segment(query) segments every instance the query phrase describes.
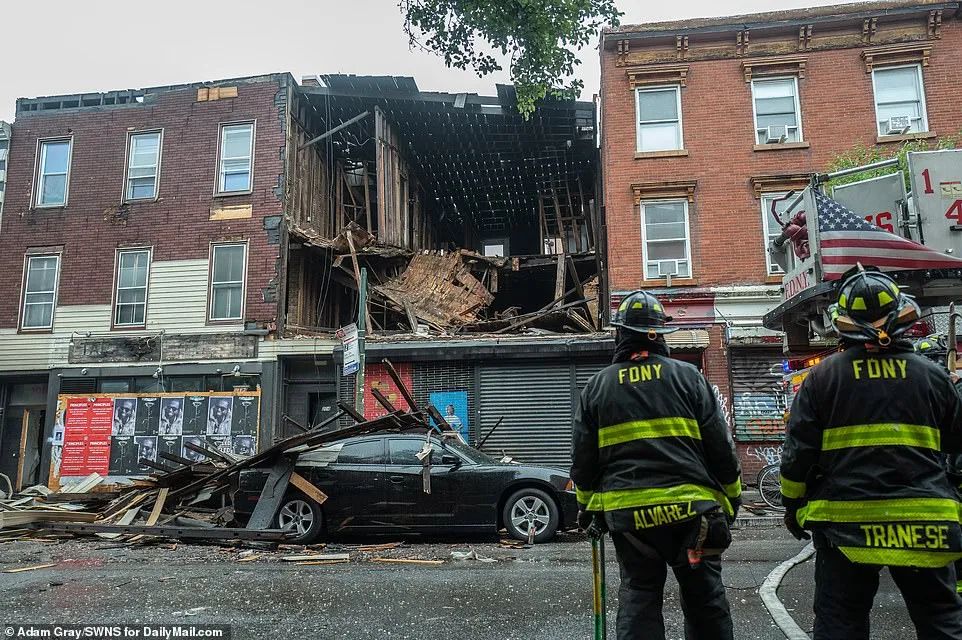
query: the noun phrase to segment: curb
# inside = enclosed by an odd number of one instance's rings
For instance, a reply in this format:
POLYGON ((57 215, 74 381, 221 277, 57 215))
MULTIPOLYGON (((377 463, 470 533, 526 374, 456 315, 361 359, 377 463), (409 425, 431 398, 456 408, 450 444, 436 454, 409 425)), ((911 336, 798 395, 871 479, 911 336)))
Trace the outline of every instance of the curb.
POLYGON ((783 522, 783 516, 752 516, 750 517, 740 517, 735 519, 735 526, 740 527, 773 527, 782 526, 783 522))
POLYGON ((767 576, 759 590, 759 594, 765 607, 769 612, 773 620, 788 640, 810 640, 810 636, 800 627, 787 611, 777 596, 777 590, 785 575, 794 567, 810 559, 815 553, 814 544, 810 543, 795 556, 782 563, 767 576))

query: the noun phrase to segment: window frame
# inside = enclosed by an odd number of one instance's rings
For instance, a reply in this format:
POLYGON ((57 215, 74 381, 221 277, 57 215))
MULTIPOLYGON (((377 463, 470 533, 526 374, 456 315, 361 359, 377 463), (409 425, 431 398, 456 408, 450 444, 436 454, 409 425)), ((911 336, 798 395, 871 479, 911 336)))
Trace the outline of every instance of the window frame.
POLYGON ((220 197, 249 194, 253 192, 255 150, 256 146, 256 120, 242 120, 222 123, 218 125, 218 136, 215 171, 214 197, 220 197), (221 189, 223 172, 223 151, 226 129, 234 126, 250 126, 251 130, 249 165, 249 175, 248 188, 244 190, 234 190, 226 191, 221 189))
POLYGON ((249 259, 249 240, 233 241, 211 242, 210 247, 209 260, 207 324, 234 324, 243 322, 246 310, 246 296, 247 274, 249 259), (244 250, 244 260, 241 284, 241 305, 239 316, 235 318, 213 318, 214 302, 214 264, 216 247, 242 246, 244 250))
POLYGON ((122 187, 122 202, 126 203, 147 202, 157 201, 159 198, 159 192, 163 150, 164 128, 158 128, 156 129, 140 130, 127 132, 127 136, 124 166, 124 177, 122 187), (154 196, 147 198, 133 198, 129 197, 130 168, 130 163, 132 156, 132 148, 133 138, 137 136, 151 134, 158 134, 158 146, 154 177, 154 196))
POLYGON ((688 263, 688 276, 672 275, 672 279, 694 279, 691 238, 690 213, 689 202, 687 198, 642 199, 639 203, 639 215, 642 237, 642 261, 644 281, 667 281, 667 277, 649 273, 648 242, 677 242, 679 239, 663 240, 650 240, 647 235, 647 228, 645 209, 648 204, 668 204, 681 203, 684 208, 685 240, 685 259, 688 263))
POLYGON ((798 76, 794 75, 788 75, 786 76, 779 76, 752 78, 751 83, 752 104, 755 144, 760 145, 775 144, 777 143, 769 143, 760 139, 756 99, 756 83, 760 83, 784 80, 793 80, 794 94, 795 113, 797 124, 798 140, 794 141, 788 141, 782 144, 797 144, 805 141, 800 101, 798 76))
POLYGON ((146 329, 149 298, 150 274, 152 263, 152 246, 133 246, 131 247, 120 247, 116 249, 115 254, 114 276, 111 312, 111 329, 122 330, 146 329), (117 322, 119 301, 121 254, 126 253, 140 253, 147 252, 147 278, 144 287, 145 291, 144 308, 144 322, 126 324, 117 322))
POLYGON ((54 253, 44 252, 32 253, 28 251, 24 256, 23 270, 19 308, 19 331, 26 333, 51 333, 53 330, 59 294, 59 282, 62 265, 62 253, 58 252, 54 253), (40 327, 29 327, 25 325, 27 304, 26 299, 27 293, 27 286, 30 270, 30 262, 34 259, 44 259, 47 258, 55 258, 57 262, 53 292, 53 298, 51 302, 51 316, 49 325, 40 327))
POLYGON ((69 202, 69 189, 72 167, 72 157, 74 137, 70 136, 56 136, 37 139, 34 174, 34 191, 32 199, 33 207, 38 209, 45 208, 65 208, 69 202), (64 198, 62 203, 41 203, 43 191, 43 171, 45 160, 43 153, 46 143, 68 142, 67 167, 65 178, 64 198))
POLYGON ((925 90, 924 77, 921 63, 911 63, 909 64, 879 65, 873 66, 872 71, 873 101, 875 113, 876 136, 883 137, 898 135, 885 132, 880 129, 879 108, 880 104, 878 98, 877 87, 876 72, 907 68, 914 68, 916 71, 916 78, 918 83, 920 107, 923 130, 915 132, 910 132, 905 135, 920 135, 930 132, 930 125, 928 120, 927 103, 927 99, 925 90))
POLYGON ((374 436, 376 437, 365 438, 353 441, 344 442, 342 447, 351 445, 375 443, 380 445, 381 451, 380 455, 381 461, 367 462, 345 462, 340 460, 340 450, 338 450, 338 455, 333 462, 329 463, 333 466, 339 465, 348 466, 375 467, 383 467, 387 465, 389 460, 386 439, 382 436, 374 436))
MULTIPOLYGON (((655 153, 681 151, 685 149, 681 92, 681 84, 669 84, 665 85, 636 87, 634 90, 636 143, 635 152, 640 154, 645 153, 655 153), (647 150, 641 148, 641 131, 642 123, 640 119, 640 93, 650 93, 669 90, 675 91, 676 102, 678 131, 677 146, 671 149, 647 150)), ((670 120, 651 120, 643 124, 652 124, 675 122, 670 120)))
POLYGON ((793 270, 797 263, 793 252, 790 246, 787 247, 790 268, 786 271, 772 271, 773 266, 778 268, 778 264, 774 264, 768 251, 771 239, 768 228, 768 220, 770 213, 770 200, 766 208, 766 199, 775 199, 785 197, 789 192, 787 191, 773 191, 761 193, 759 198, 761 215, 763 238, 764 244, 763 248, 766 265, 766 272, 768 277, 782 277, 793 270))

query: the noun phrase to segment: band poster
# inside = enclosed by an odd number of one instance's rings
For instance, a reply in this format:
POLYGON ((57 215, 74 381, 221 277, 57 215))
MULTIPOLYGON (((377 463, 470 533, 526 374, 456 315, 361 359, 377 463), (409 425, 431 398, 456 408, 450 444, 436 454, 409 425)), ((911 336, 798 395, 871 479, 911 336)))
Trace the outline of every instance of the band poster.
POLYGON ((163 457, 162 452, 199 463, 206 459, 204 455, 187 447, 187 443, 242 456, 250 456, 256 452, 259 422, 260 395, 259 391, 149 394, 100 394, 96 396, 59 395, 54 447, 61 443, 56 441, 62 437, 62 447, 59 453, 59 477, 83 477, 95 472, 105 476, 137 476, 152 473, 152 468, 140 461, 146 460, 176 467, 177 463, 163 457))

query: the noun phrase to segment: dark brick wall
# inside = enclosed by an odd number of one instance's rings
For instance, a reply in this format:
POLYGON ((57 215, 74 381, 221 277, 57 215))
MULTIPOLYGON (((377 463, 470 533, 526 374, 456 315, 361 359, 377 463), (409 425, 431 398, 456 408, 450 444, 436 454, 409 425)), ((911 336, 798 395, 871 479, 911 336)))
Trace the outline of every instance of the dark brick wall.
POLYGON ((237 97, 198 103, 196 86, 146 95, 143 104, 24 113, 18 114, 13 130, 0 252, 0 328, 17 327, 24 253, 31 247, 63 245, 58 305, 111 304, 115 249, 124 246, 153 246, 153 261, 208 258, 210 241, 245 239, 249 241, 246 301, 246 319, 270 322, 276 315, 276 302, 264 302, 264 293, 276 280, 279 245, 269 244, 263 218, 283 214, 283 205, 275 191, 282 179, 285 136, 283 123, 287 75, 222 83, 239 88, 237 97), (219 123, 256 120, 252 194, 214 198, 219 123), (164 129, 158 200, 122 206, 125 151, 128 130, 164 129), (68 205, 62 208, 36 210, 30 206, 38 138, 73 135, 73 146, 68 205), (210 221, 210 208, 251 204, 253 215, 247 219, 210 221))

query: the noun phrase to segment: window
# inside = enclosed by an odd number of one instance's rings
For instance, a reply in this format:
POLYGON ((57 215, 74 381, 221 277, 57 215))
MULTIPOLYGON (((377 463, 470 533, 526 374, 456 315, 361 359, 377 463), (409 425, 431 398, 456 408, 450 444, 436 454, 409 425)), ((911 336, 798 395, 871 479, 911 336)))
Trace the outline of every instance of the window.
POLYGON ((68 139, 40 141, 38 173, 38 187, 36 197, 36 203, 38 207, 53 206, 66 206, 72 142, 68 139))
POLYGON ((489 239, 482 242, 482 254, 486 257, 503 257, 507 254, 506 249, 508 242, 508 238, 498 238, 494 239, 489 239))
POLYGON ((129 138, 127 171, 126 178, 126 200, 152 199, 156 197, 162 137, 160 131, 155 132, 131 134, 129 138))
MULTIPOLYGON (((389 464, 396 465, 410 465, 423 466, 422 461, 417 458, 417 454, 423 450, 424 443, 424 439, 388 439, 389 464)), ((437 452, 439 448, 435 443, 431 443, 432 451, 437 452)))
POLYGON ((675 201, 650 201, 641 203, 641 215, 644 240, 643 244, 644 274, 645 279, 662 279, 669 275, 673 277, 686 278, 691 277, 691 271, 688 229, 688 204, 685 199, 675 201))
POLYGON ((383 447, 383 440, 379 439, 344 444, 337 456, 336 462, 340 464, 384 464, 383 447))
POLYGON ((60 256, 29 256, 27 260, 23 302, 22 329, 52 329, 54 307, 55 307, 60 256))
POLYGON ((242 244, 223 244, 213 245, 212 254, 210 305, 210 320, 238 320, 242 318, 243 308, 246 245, 242 244))
MULTIPOLYGON (((775 262, 768 250, 772 241, 781 234, 782 229, 775 217, 771 214, 772 203, 787 194, 781 193, 768 193, 761 196, 762 217, 764 228, 764 250, 766 257, 767 271, 768 275, 780 275, 786 272, 775 262)), ((779 201, 776 205, 776 209, 782 222, 787 222, 784 211, 793 198, 779 201)), ((789 242, 787 249, 788 272, 795 267, 795 257, 789 242)), ((797 212, 798 208, 792 211, 797 212)))
POLYGON ((784 142, 802 142, 800 110, 798 95, 797 77, 773 79, 753 80, 752 84, 757 144, 764 144, 784 142))
POLYGON ((672 150, 682 150, 683 144, 681 113, 680 87, 674 86, 636 90, 637 136, 637 152, 648 152, 672 150))
POLYGON ((221 130, 219 161, 218 193, 246 192, 251 189, 252 158, 253 152, 253 122, 244 124, 222 125, 221 130))
POLYGON ((900 67, 880 68, 873 70, 873 81, 875 96, 878 131, 880 136, 916 132, 928 132, 921 65, 912 65, 900 67))
POLYGON ((149 249, 124 250, 118 253, 116 281, 117 285, 115 300, 114 326, 143 326, 145 322, 147 300, 150 253, 149 249))

